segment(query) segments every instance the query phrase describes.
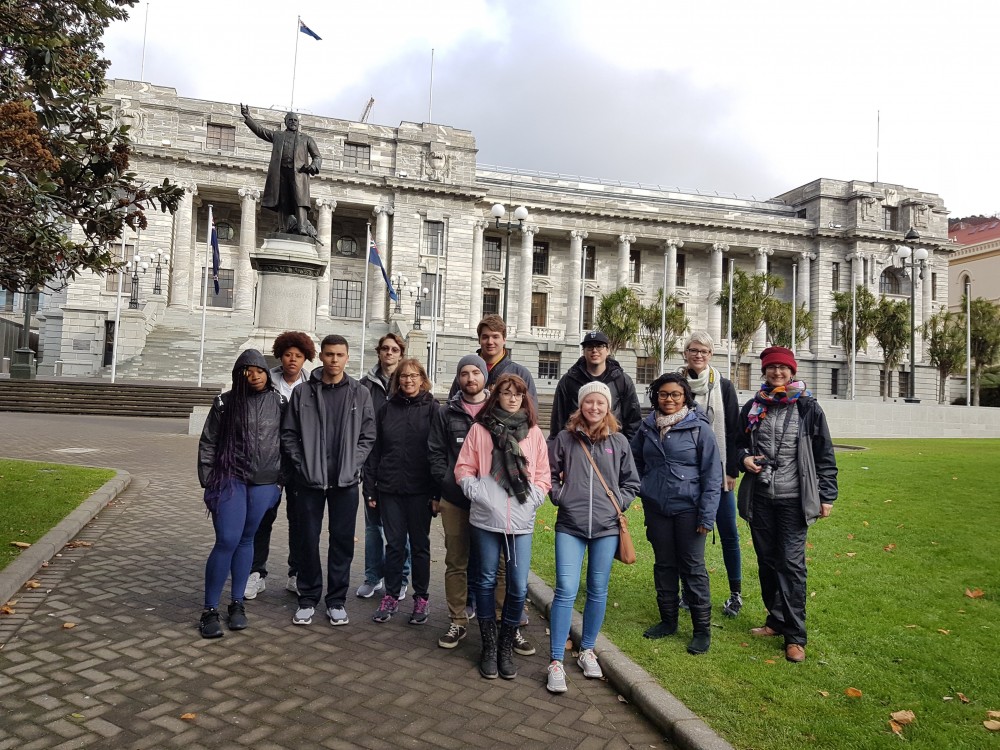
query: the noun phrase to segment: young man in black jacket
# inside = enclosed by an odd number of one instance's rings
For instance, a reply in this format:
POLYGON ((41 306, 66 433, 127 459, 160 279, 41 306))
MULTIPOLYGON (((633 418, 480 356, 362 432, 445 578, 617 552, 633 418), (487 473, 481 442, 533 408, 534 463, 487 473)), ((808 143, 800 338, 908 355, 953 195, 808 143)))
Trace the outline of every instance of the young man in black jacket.
MULTIPOLYGON (((530 372, 526 367, 512 360, 510 350, 506 348, 507 327, 503 318, 495 314, 487 314, 478 324, 477 331, 480 347, 476 353, 487 365, 487 378, 486 387, 488 388, 502 375, 506 373, 515 374, 524 380, 527 385, 529 394, 534 402, 537 410, 538 402, 536 387, 530 372)), ((449 392, 449 400, 459 392, 459 383, 456 377, 449 392)))

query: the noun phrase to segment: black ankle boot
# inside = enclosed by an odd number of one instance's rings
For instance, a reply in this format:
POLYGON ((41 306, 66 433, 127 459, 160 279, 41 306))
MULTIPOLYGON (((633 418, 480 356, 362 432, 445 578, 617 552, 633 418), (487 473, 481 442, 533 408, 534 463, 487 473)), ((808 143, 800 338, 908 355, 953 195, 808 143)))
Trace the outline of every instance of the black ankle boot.
POLYGON ((497 664, 497 629, 495 620, 479 619, 478 622, 480 630, 482 644, 479 668, 481 676, 487 679, 496 679, 498 675, 497 664))
POLYGON ((497 666, 500 676, 506 679, 515 679, 517 672, 512 657, 512 652, 516 627, 502 622, 499 633, 497 652, 497 666))
POLYGON ((687 652, 694 655, 706 653, 709 650, 711 638, 711 606, 691 606, 691 613, 693 628, 693 636, 687 647, 687 652))
POLYGON ((228 626, 231 631, 245 630, 248 626, 248 621, 245 612, 245 607, 243 601, 234 601, 228 607, 228 626))

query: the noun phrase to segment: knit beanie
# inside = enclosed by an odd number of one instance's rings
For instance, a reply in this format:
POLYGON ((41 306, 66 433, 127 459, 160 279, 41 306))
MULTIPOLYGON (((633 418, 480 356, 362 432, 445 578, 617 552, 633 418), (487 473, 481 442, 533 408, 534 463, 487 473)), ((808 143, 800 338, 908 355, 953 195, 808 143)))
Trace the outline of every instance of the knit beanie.
POLYGON ((792 351, 784 347, 774 346, 764 349, 760 354, 762 373, 770 365, 785 365, 789 367, 793 375, 797 372, 797 363, 792 351))
POLYGON ((485 383, 488 379, 488 371, 486 363, 481 357, 475 354, 468 354, 461 358, 457 366, 456 377, 460 374, 463 368, 469 365, 474 365, 482 372, 484 381, 485 383))
POLYGON ((588 394, 595 393, 602 394, 608 403, 610 409, 612 405, 611 400, 611 392, 608 386, 599 381, 590 381, 579 388, 577 399, 577 405, 581 404, 583 400, 588 394))

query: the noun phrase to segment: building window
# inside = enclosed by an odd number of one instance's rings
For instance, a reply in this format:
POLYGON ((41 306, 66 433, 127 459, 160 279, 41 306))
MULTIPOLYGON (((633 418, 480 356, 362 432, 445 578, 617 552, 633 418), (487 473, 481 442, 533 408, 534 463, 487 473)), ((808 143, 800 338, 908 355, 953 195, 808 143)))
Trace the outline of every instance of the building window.
POLYGON ((547 294, 540 292, 533 292, 531 299, 531 306, 530 323, 532 327, 545 327, 547 324, 547 294))
POLYGON ((534 245, 532 267, 532 274, 546 276, 549 274, 549 244, 546 242, 536 242, 534 245))
POLYGON ((499 314, 500 310, 500 290, 497 288, 484 288, 482 300, 482 315, 499 314))
POLYGON ((215 222, 217 237, 220 242, 227 242, 232 241, 235 235, 235 230, 232 224, 227 221, 217 221, 215 222))
POLYGON ((685 256, 682 254, 677 254, 676 259, 676 286, 681 287, 686 286, 686 267, 685 256))
POLYGON ((561 353, 550 351, 539 351, 538 379, 554 380, 560 378, 561 370, 561 353))
POLYGON ((343 279, 331 279, 330 317, 361 318, 362 310, 362 282, 343 279))
POLYGON ((427 288, 427 298, 421 303, 421 316, 430 316, 432 308, 432 300, 436 302, 433 309, 436 309, 436 317, 440 317, 442 308, 442 300, 444 296, 444 277, 440 274, 422 272, 421 277, 421 288, 427 288), (435 290, 435 278, 437 281, 437 287, 435 290))
POLYGON ((340 256, 347 257, 359 257, 359 244, 355 239, 349 236, 343 236, 337 240, 336 245, 337 251, 340 256))
POLYGON ((501 239, 497 238, 488 237, 484 239, 484 251, 483 264, 485 272, 500 272, 502 267, 502 254, 501 239))
POLYGON ((583 329, 588 331, 594 329, 594 308, 595 298, 592 296, 584 296, 583 301, 583 329))
POLYGON ((831 291, 835 292, 840 291, 840 262, 833 262, 831 265, 831 291))
MULTIPOLYGON (((122 254, 122 247, 120 242, 111 247, 111 252, 116 260, 120 260, 131 259, 134 254, 134 245, 128 244, 125 245, 124 256, 122 254)), ((118 271, 108 271, 105 275, 105 291, 111 293, 118 293, 118 271)), ((122 281, 121 294, 130 294, 130 280, 127 272, 123 270, 124 277, 122 281)))
POLYGON ((659 366, 659 361, 653 357, 637 357, 636 382, 641 383, 649 383, 657 378, 659 366))
MULTIPOLYGON (((219 283, 219 293, 215 295, 215 288, 211 280, 211 270, 203 267, 201 279, 202 289, 204 289, 207 279, 208 287, 207 307, 233 308, 234 275, 234 269, 219 269, 218 273, 219 283)), ((199 302, 201 297, 199 292, 199 302)))
POLYGON ((439 256, 443 254, 444 250, 444 223, 436 221, 424 221, 423 244, 423 254, 439 256))
POLYGON ((898 386, 898 398, 907 398, 909 395, 909 379, 910 375, 909 371, 900 371, 897 376, 898 386))
POLYGON ((235 136, 236 128, 232 126, 208 124, 207 129, 207 133, 206 144, 207 150, 216 151, 235 152, 235 136))
POLYGON ((632 283, 641 283, 641 250, 634 248, 630 248, 629 263, 629 277, 632 283))
POLYGON ((884 207, 884 229, 888 231, 899 231, 898 218, 898 209, 894 207, 884 207))
POLYGON ((881 273, 879 281, 879 292, 883 295, 901 295, 901 288, 900 279, 893 268, 887 268, 881 273))
POLYGON ((591 245, 583 247, 583 275, 585 279, 592 280, 596 278, 596 246, 591 245))
POLYGON ((345 142, 344 147, 344 151, 343 168, 363 169, 367 170, 370 169, 370 146, 345 142))
POLYGON ((831 345, 838 347, 843 346, 841 334, 841 326, 835 315, 831 319, 831 345))
POLYGON ((740 390, 746 391, 750 390, 751 376, 751 365, 748 363, 741 363, 737 371, 737 389, 740 390))
POLYGON ((831 368, 831 376, 830 395, 839 395, 839 380, 840 368, 831 368))
POLYGON ((931 283, 931 297, 932 301, 937 301, 937 279, 938 275, 936 272, 932 272, 930 276, 931 276, 930 285, 931 283))

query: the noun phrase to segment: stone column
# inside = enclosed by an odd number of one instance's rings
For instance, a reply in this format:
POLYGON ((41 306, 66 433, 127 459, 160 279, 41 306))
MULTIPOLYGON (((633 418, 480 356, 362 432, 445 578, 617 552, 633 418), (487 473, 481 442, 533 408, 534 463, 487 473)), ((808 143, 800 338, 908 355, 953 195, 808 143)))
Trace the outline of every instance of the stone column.
POLYGON ((664 300, 670 296, 676 294, 677 268, 677 250, 684 245, 683 241, 676 239, 669 239, 664 244, 664 261, 665 265, 664 286, 664 300))
POLYGON ((531 306, 533 255, 534 237, 540 228, 536 225, 525 224, 522 228, 522 234, 520 268, 520 281, 516 305, 517 313, 517 336, 522 339, 531 336, 531 306))
MULTIPOLYGON (((933 288, 932 284, 933 274, 933 268, 931 263, 933 259, 933 250, 928 250, 929 256, 926 262, 921 281, 921 300, 920 315, 918 318, 918 325, 926 324, 933 313, 933 307, 932 296, 933 288)), ((920 352, 919 362, 926 361, 926 352, 924 352, 923 339, 920 331, 918 328, 918 352, 920 352)))
POLYGON ((330 277, 329 266, 331 254, 332 232, 332 216, 337 206, 337 201, 326 197, 315 200, 318 208, 318 221, 317 232, 320 243, 316 248, 324 269, 322 275, 319 279, 317 290, 317 318, 328 318, 330 302, 330 277))
POLYGON ((717 242, 712 245, 710 261, 709 292, 707 296, 708 312, 708 330, 714 341, 719 341, 723 340, 722 321, 722 310, 717 303, 722 290, 722 279, 723 255, 730 247, 725 243, 717 242))
POLYGON ((622 234, 618 236, 618 262, 617 285, 618 288, 626 286, 630 283, 629 270, 630 248, 632 243, 636 241, 636 236, 631 234, 622 234))
MULTIPOLYGON (((811 311, 811 261, 816 258, 816 254, 811 252, 802 252, 798 264, 796 298, 796 305, 799 309, 804 306, 806 311, 811 311)), ((803 351, 811 351, 811 336, 806 336, 808 337, 800 342, 800 349, 803 351)))
POLYGON ((256 240, 256 205, 260 198, 261 193, 257 188, 245 187, 238 190, 241 201, 240 245, 235 272, 234 312, 248 314, 252 312, 253 302, 254 274, 250 260, 250 253, 255 248, 256 240))
MULTIPOLYGON (((766 247, 759 247, 753 253, 755 256, 755 275, 766 274, 768 271, 768 257, 774 252, 766 247)), ((752 339, 753 348, 755 352, 760 352, 767 346, 767 334, 766 327, 763 323, 755 332, 752 339)))
POLYGON ((183 193, 173 223, 173 234, 171 246, 171 268, 169 280, 169 308, 189 309, 189 297, 191 284, 191 267, 192 245, 191 241, 193 206, 193 200, 197 192, 197 186, 192 183, 180 183, 183 193))
MULTIPOLYGON (((368 288, 368 314, 370 320, 386 320, 388 293, 380 271, 373 267, 366 270, 370 274, 368 288)), ((381 205, 374 207, 373 212, 376 218, 375 231, 373 237, 388 272, 391 267, 389 263, 388 241, 389 233, 389 218, 393 213, 393 208, 381 205)), ((365 261, 367 265, 367 249, 365 248, 365 261)))
POLYGON ((470 321, 474 327, 482 317, 482 278, 484 231, 490 224, 485 220, 477 220, 473 226, 473 242, 471 263, 470 321))
POLYGON ((198 238, 197 210, 205 203, 199 195, 192 198, 191 224, 190 228, 189 245, 192 251, 188 254, 189 262, 189 276, 191 283, 189 288, 188 309, 193 310, 201 307, 203 294, 207 296, 206 287, 206 280, 202 278, 202 269, 207 266, 208 242, 207 237, 198 238))
POLYGON ((569 343, 577 343, 582 340, 582 324, 581 291, 583 264, 583 240, 588 237, 588 232, 583 230, 570 230, 569 278, 566 319, 565 324, 565 340, 569 343))

